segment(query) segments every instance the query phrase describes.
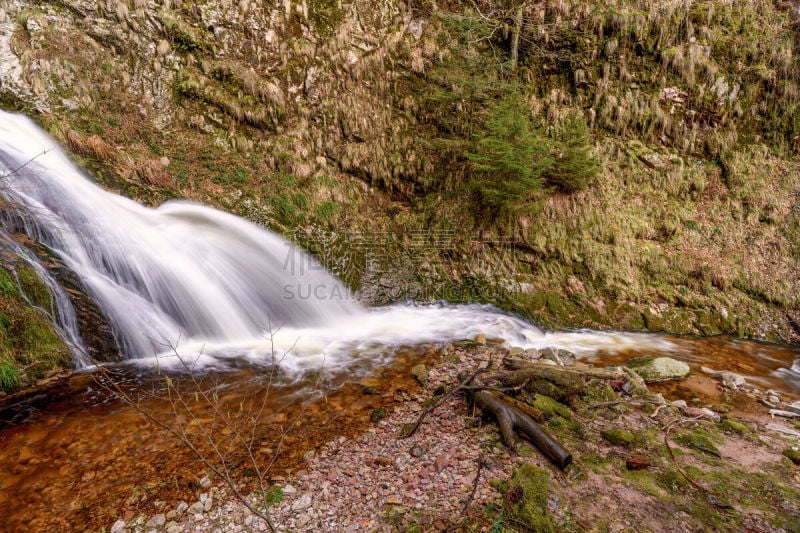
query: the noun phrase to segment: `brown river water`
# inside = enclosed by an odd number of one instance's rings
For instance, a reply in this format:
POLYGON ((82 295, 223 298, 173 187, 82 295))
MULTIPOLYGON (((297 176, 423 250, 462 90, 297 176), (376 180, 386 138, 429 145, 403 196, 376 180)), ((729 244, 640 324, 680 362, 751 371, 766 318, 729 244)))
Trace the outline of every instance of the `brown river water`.
MULTIPOLYGON (((254 472, 242 447, 235 444, 236 429, 246 433, 258 465, 271 465, 267 477, 284 476, 303 468, 302 454, 339 436, 352 437, 368 428, 376 408, 388 408, 418 386, 409 375, 411 366, 435 358, 436 347, 430 345, 395 350, 393 363, 365 379, 341 374, 324 378, 310 374, 302 383, 280 384, 281 379, 264 370, 245 367, 222 373, 211 373, 197 383, 185 376, 171 382, 150 370, 117 369, 111 374, 85 374, 76 376, 48 390, 0 408, 0 532, 101 530, 120 518, 130 518, 165 501, 164 513, 180 500, 195 501, 200 479, 209 470, 178 440, 139 413, 144 410, 164 424, 192 436, 204 453, 214 453, 198 428, 209 428, 229 467, 256 488, 254 472), (137 404, 122 402, 106 389, 112 381, 137 404), (208 391, 211 403, 194 394, 197 390, 208 391), (231 424, 219 422, 224 414, 231 424), (215 412, 211 404, 223 406, 215 412)), ((794 399, 800 395, 797 373, 785 372, 800 355, 800 347, 722 338, 669 338, 679 349, 667 355, 684 359, 698 374, 700 365, 740 373, 761 388, 773 388, 794 399)), ((599 365, 616 364, 634 356, 649 355, 640 350, 635 353, 599 354, 586 360, 599 365)), ((665 387, 666 394, 679 392, 665 387)))

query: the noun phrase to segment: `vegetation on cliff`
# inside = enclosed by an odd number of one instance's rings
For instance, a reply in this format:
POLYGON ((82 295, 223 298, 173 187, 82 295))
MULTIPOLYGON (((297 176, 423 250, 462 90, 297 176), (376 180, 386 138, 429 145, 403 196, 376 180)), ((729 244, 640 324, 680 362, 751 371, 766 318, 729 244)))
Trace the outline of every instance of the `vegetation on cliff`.
POLYGON ((250 3, 90 3, 68 0, 9 7, 0 44, 10 60, 2 74, 5 105, 33 114, 104 182, 150 204, 179 196, 211 203, 274 228, 311 249, 369 302, 380 303, 402 298, 492 301, 551 325, 609 327, 794 338, 787 315, 796 319, 799 305, 800 213, 797 207, 798 68, 793 58, 797 38, 795 13, 769 1, 619 2, 613 6, 590 1, 422 3, 410 10, 394 2, 287 2, 280 7, 250 3))

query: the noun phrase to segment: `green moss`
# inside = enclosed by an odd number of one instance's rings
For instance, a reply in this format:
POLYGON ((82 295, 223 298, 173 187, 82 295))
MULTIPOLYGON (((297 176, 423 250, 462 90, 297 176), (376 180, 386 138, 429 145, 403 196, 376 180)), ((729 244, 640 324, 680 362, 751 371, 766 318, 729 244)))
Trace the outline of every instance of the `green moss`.
POLYGON ((712 440, 708 433, 699 429, 684 431, 674 436, 673 440, 677 443, 703 453, 717 457, 721 457, 721 453, 712 440))
POLYGON ((268 489, 263 498, 267 505, 274 505, 280 503, 283 499, 284 494, 281 486, 277 485, 274 485, 268 489))
POLYGON ((383 419, 387 416, 386 410, 383 408, 377 408, 372 411, 372 412, 370 416, 370 420, 373 422, 378 422, 383 419))
POLYGON ((31 266, 24 265, 19 267, 17 271, 20 286, 25 294, 31 301, 35 305, 49 312, 52 308, 53 303, 51 292, 38 276, 31 266))
POLYGON ((722 422, 722 428, 727 432, 736 433, 740 435, 752 435, 752 432, 748 426, 731 418, 728 418, 722 422))
POLYGON ((637 441, 637 437, 632 433, 626 430, 620 429, 610 429, 601 431, 602 438, 611 443, 618 446, 633 446, 637 441))
POLYGON ((534 531, 542 533, 555 532, 555 527, 552 520, 547 511, 549 475, 546 470, 529 464, 525 463, 514 470, 506 498, 510 500, 510 510, 516 520, 518 520, 534 531))
POLYGON ((4 348, 0 347, 0 391, 11 392, 18 388, 21 383, 21 378, 17 366, 11 358, 7 355, 2 353, 3 349, 4 348))
POLYGON ((796 465, 800 465, 800 450, 793 448, 787 448, 782 451, 782 455, 786 457, 796 465))
POLYGON ((552 398, 542 394, 537 394, 535 399, 532 403, 533 407, 537 408, 546 418, 552 418, 556 416, 560 416, 566 420, 572 420, 572 414, 569 409, 552 398))

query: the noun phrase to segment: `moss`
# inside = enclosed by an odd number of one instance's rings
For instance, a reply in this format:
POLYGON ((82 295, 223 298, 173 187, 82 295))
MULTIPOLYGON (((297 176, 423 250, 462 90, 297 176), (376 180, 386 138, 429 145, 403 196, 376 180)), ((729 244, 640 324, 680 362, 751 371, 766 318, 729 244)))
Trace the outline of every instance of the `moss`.
POLYGON ((7 392, 11 392, 17 389, 20 385, 22 381, 17 366, 8 354, 2 353, 4 351, 2 346, 0 346, 0 391, 7 392))
POLYGON ((637 441, 637 437, 631 432, 621 429, 609 429, 601 431, 602 438, 614 445, 621 446, 626 446, 626 447, 634 445, 637 441))
POLYGON ((728 418, 722 422, 722 427, 724 431, 746 436, 747 435, 752 435, 752 432, 749 427, 742 423, 731 418, 728 418))
POLYGON ((684 431, 674 436, 673 439, 676 443, 715 457, 721 457, 721 453, 712 440, 708 433, 700 429, 684 431))
POLYGON ((555 532, 555 527, 547 510, 549 475, 546 470, 529 464, 525 463, 514 470, 507 495, 510 506, 510 510, 516 520, 518 520, 534 531, 542 533, 555 532))
POLYGON ((49 312, 52 308, 53 302, 51 293, 47 286, 43 283, 31 266, 24 265, 19 267, 17 271, 20 286, 25 294, 31 301, 35 305, 49 312))
POLYGON ((372 412, 370 416, 370 420, 373 422, 378 422, 383 419, 387 416, 386 410, 383 408, 377 408, 372 411, 372 412))
POLYGON ((782 451, 782 455, 789 459, 792 462, 797 465, 800 465, 800 450, 793 448, 787 448, 782 451))
POLYGON ((542 394, 537 394, 535 399, 532 403, 533 407, 537 408, 547 419, 559 416, 567 420, 572 420, 572 414, 569 409, 550 397, 542 394))

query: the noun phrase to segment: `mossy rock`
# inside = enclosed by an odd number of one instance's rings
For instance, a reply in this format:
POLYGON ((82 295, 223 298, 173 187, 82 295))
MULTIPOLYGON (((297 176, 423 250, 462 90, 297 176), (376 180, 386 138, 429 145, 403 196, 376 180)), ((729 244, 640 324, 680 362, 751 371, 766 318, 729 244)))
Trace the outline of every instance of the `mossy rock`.
POLYGON ((786 457, 796 465, 800 465, 800 450, 793 448, 787 448, 782 451, 782 455, 786 457))
POLYGON ((525 463, 514 470, 507 494, 507 500, 509 504, 511 514, 526 526, 537 533, 548 533, 557 531, 547 510, 549 475, 546 470, 529 464, 525 463))
POLYGON ((632 446, 638 441, 637 436, 633 433, 629 431, 621 429, 608 429, 601 432, 602 438, 614 445, 627 447, 632 446))
POLYGON ((572 414, 569 409, 552 398, 542 394, 537 394, 534 401, 531 404, 542 413, 544 417, 548 419, 559 416, 567 420, 572 420, 572 414))
POLYGON ((684 362, 667 357, 660 357, 654 358, 644 357, 632 359, 626 362, 626 366, 631 369, 644 379, 646 383, 651 383, 676 379, 680 379, 686 376, 690 373, 690 366, 684 362))
POLYGON ((674 441, 681 445, 701 452, 710 455, 717 457, 721 457, 721 453, 711 438, 706 432, 699 430, 691 430, 682 432, 674 437, 673 438, 674 441))
POLYGON ((740 435, 751 435, 752 433, 749 427, 742 423, 730 418, 728 418, 722 422, 722 426, 723 430, 727 432, 736 433, 740 435))

